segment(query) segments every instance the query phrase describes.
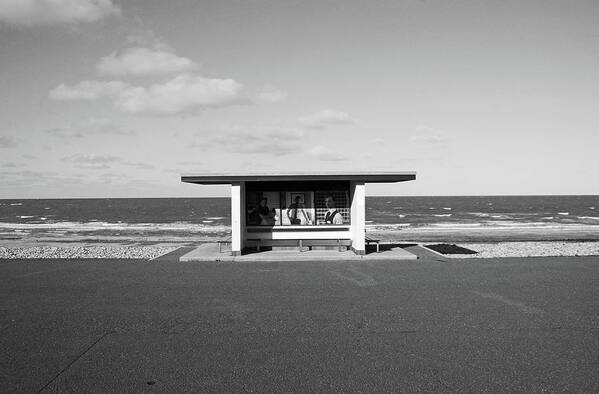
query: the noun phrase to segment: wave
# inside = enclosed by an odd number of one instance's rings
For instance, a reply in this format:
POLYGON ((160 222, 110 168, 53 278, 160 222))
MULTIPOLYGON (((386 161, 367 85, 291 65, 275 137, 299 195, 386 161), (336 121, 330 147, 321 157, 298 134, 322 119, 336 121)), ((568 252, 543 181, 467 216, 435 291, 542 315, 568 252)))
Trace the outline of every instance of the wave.
POLYGON ((210 233, 230 231, 230 226, 222 225, 212 225, 183 222, 163 223, 121 223, 96 221, 84 222, 68 222, 63 222, 25 223, 20 223, 0 222, 0 229, 23 230, 59 230, 77 232, 88 232, 109 230, 114 231, 161 232, 169 231, 199 233, 210 233))

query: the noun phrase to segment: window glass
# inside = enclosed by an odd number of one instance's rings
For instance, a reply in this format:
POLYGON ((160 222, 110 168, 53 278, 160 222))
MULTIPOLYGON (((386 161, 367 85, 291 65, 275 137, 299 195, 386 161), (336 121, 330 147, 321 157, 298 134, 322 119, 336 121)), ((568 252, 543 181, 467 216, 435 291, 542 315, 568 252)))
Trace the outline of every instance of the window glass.
POLYGON ((350 208, 348 192, 343 190, 335 190, 333 191, 319 191, 315 192, 315 205, 317 224, 350 224, 350 208))
POLYGON ((250 191, 246 193, 246 224, 250 226, 300 226, 342 224, 350 224, 350 205, 349 192, 345 190, 311 191, 250 191))

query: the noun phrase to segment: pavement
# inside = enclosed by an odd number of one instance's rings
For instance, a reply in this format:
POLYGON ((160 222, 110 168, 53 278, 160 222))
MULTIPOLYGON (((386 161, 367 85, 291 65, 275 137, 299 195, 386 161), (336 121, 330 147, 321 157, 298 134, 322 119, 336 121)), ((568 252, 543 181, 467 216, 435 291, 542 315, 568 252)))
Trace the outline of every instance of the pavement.
POLYGON ((299 262, 178 262, 185 249, 152 261, 114 260, 0 261, 0 392, 293 392, 539 392, 543 391, 599 392, 599 257, 447 260, 421 258, 413 261, 299 262))
POLYGON ((220 251, 217 243, 205 243, 196 247, 181 255, 179 259, 182 262, 200 262, 213 261, 228 262, 264 262, 268 261, 272 262, 295 261, 349 261, 372 260, 416 260, 418 255, 406 249, 415 246, 423 250, 429 250, 419 245, 413 244, 408 244, 404 245, 398 244, 381 245, 378 254, 374 245, 369 246, 366 254, 359 255, 350 250, 340 251, 336 249, 319 249, 307 250, 307 248, 301 251, 296 248, 274 248, 271 250, 264 248, 259 252, 252 249, 239 256, 233 256, 230 249, 223 247, 220 251))

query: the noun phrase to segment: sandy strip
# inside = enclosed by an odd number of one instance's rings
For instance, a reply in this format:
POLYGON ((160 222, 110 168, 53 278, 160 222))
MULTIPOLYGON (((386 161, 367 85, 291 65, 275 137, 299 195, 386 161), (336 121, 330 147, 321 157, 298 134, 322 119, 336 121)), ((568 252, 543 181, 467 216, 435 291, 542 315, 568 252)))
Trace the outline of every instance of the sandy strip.
POLYGON ((88 246, 90 245, 78 246, 69 245, 71 246, 39 246, 17 247, 0 247, 0 259, 153 259, 175 250, 179 247, 177 246, 160 246, 156 245, 132 246, 100 245, 88 246))
POLYGON ((562 242, 554 241, 552 242, 510 242, 488 243, 460 243, 457 245, 472 250, 479 252, 477 254, 467 255, 460 254, 452 255, 444 255, 445 257, 456 258, 485 258, 508 257, 524 257, 547 256, 599 256, 599 242, 562 242))

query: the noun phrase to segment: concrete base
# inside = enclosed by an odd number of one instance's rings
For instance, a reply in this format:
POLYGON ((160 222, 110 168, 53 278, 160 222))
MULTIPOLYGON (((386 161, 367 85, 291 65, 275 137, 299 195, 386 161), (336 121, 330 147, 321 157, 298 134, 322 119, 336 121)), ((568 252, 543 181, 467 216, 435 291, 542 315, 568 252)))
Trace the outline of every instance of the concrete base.
POLYGON ((371 253, 359 255, 350 250, 346 251, 328 250, 308 250, 301 252, 297 250, 275 250, 256 252, 235 256, 231 255, 231 251, 225 251, 219 253, 217 244, 202 244, 190 252, 180 257, 179 260, 183 262, 196 261, 200 262, 205 261, 233 261, 240 262, 263 261, 345 261, 368 260, 399 260, 416 260, 418 257, 404 249, 397 247, 377 253, 371 253))
POLYGON ((364 255, 366 254, 365 250, 358 250, 352 247, 351 249, 355 254, 360 255, 364 255))

